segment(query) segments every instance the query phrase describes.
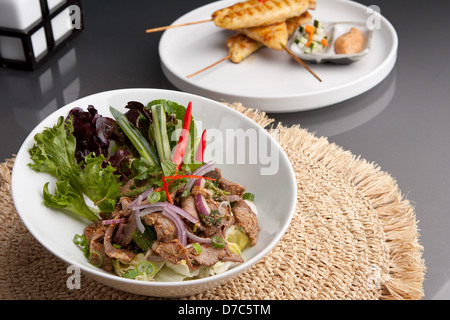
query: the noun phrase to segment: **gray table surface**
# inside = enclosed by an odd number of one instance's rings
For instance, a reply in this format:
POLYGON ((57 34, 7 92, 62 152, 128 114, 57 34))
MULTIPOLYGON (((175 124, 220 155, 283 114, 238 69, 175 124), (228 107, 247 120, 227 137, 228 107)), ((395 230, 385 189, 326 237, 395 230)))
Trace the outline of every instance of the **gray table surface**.
MULTIPOLYGON (((382 14, 394 25, 399 37, 398 59, 392 72, 378 86, 359 96, 335 105, 313 111, 268 115, 287 125, 298 124, 358 155, 379 165, 397 179, 400 188, 415 207, 427 271, 424 284, 425 300, 450 299, 450 171, 449 167, 450 151, 450 45, 448 41, 450 2, 443 0, 421 1, 359 0, 362 4, 379 6, 382 14)), ((167 25, 183 14, 213 1, 203 0, 170 0, 164 1, 110 0, 82 1, 86 27, 83 33, 38 70, 31 72, 0 68, 0 161, 16 153, 29 132, 44 118, 67 103, 88 95, 107 90, 137 87, 161 88, 177 90, 166 78, 161 70, 158 47, 161 34, 146 35, 143 31, 150 26, 167 25)))

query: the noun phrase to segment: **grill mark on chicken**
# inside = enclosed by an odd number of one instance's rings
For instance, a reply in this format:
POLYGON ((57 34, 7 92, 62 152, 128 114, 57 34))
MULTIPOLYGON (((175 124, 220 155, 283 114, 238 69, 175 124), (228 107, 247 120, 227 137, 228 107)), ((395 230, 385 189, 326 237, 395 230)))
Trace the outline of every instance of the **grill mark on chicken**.
POLYGON ((235 30, 243 28, 248 28, 262 26, 267 26, 276 23, 284 22, 289 18, 300 15, 316 3, 309 0, 270 0, 262 3, 258 0, 249 0, 247 1, 238 3, 229 7, 218 10, 213 13, 212 16, 214 23, 219 27, 227 29, 235 30))
POLYGON ((249 28, 239 29, 238 31, 243 34, 252 39, 261 43, 265 46, 272 49, 279 50, 283 50, 282 44, 286 46, 288 39, 288 32, 286 22, 282 22, 280 23, 276 23, 272 25, 268 26, 249 28))

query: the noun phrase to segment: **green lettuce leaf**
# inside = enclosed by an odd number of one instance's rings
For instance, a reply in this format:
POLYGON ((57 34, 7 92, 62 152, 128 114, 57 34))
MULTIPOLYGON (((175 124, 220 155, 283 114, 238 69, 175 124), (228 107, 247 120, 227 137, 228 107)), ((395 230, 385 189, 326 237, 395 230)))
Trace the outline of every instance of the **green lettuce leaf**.
POLYGON ((59 117, 55 126, 51 128, 45 128, 41 133, 37 133, 34 138, 35 144, 29 151, 32 162, 28 164, 34 171, 49 173, 58 179, 55 185, 55 193, 51 194, 48 188, 49 182, 45 185, 43 190, 44 204, 48 207, 69 211, 92 221, 96 221, 98 210, 88 206, 85 201, 85 196, 95 204, 100 211, 108 213, 113 211, 117 202, 120 191, 114 167, 109 163, 104 168, 105 157, 102 155, 95 158, 92 154, 86 157, 83 163, 77 164, 75 157, 76 140, 73 134, 73 126, 71 118, 65 122, 63 117, 59 117))
POLYGON ((61 115, 58 120, 56 125, 51 128, 47 128, 41 133, 37 133, 34 138, 36 144, 31 148, 29 149, 30 157, 33 163, 28 164, 32 169, 38 172, 44 172, 49 173, 57 177, 62 176, 66 173, 67 170, 76 165, 75 155, 76 141, 75 137, 71 134, 73 131, 72 121, 70 120, 65 124, 64 119, 61 115))
POLYGON ((48 181, 44 186, 43 191, 44 205, 52 208, 69 211, 87 219, 94 222, 98 219, 97 215, 95 214, 96 210, 87 206, 82 193, 81 193, 73 187, 68 180, 58 180, 55 185, 55 194, 51 194, 48 189, 48 181))
POLYGON ((115 169, 109 162, 104 169, 103 166, 105 159, 103 155, 95 157, 90 153, 85 159, 85 166, 81 169, 77 166, 71 168, 69 175, 71 184, 78 190, 85 195, 103 212, 108 213, 114 211, 120 192, 119 185, 117 181, 118 176, 114 174, 115 169))

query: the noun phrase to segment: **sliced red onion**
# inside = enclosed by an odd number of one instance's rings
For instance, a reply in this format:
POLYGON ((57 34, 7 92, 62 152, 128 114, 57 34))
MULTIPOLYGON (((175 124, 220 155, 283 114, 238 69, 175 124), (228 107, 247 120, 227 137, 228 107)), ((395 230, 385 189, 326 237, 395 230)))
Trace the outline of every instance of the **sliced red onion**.
POLYGON ((148 203, 147 204, 143 204, 135 205, 132 207, 130 208, 135 211, 139 211, 143 209, 149 208, 154 206, 156 204, 152 204, 148 203))
POLYGON ((141 194, 141 195, 143 198, 143 199, 147 198, 149 194, 151 194, 154 190, 154 188, 150 188, 148 189, 141 194))
POLYGON ((102 225, 106 225, 122 223, 126 222, 128 220, 125 218, 122 218, 120 219, 103 220, 102 222, 102 225))
POLYGON ((199 194, 195 196, 194 201, 196 207, 199 213, 205 216, 207 216, 210 214, 211 210, 208 205, 204 196, 200 194, 199 194))
POLYGON ((194 186, 195 186, 204 188, 205 184, 205 179, 197 178, 194 184, 194 186))
POLYGON ((196 235, 187 230, 186 229, 187 237, 190 239, 196 242, 203 243, 212 243, 212 239, 210 238, 203 238, 196 235))
POLYGON ((135 205, 132 209, 136 211, 143 210, 137 214, 141 217, 148 213, 155 212, 155 211, 151 211, 147 213, 143 213, 145 208, 146 209, 150 209, 151 210, 155 208, 160 208, 156 211, 161 211, 165 209, 167 209, 174 213, 175 213, 185 218, 189 221, 193 223, 197 223, 198 219, 186 211, 179 207, 170 203, 166 202, 158 202, 154 204, 148 204, 136 206, 135 205))
POLYGON ((136 213, 135 214, 139 215, 140 219, 141 218, 146 215, 157 211, 161 211, 164 210, 165 207, 163 206, 154 206, 147 208, 143 209, 136 213))
POLYGON ((131 202, 128 206, 130 208, 131 208, 137 205, 140 205, 143 199, 144 198, 140 195, 138 195, 135 200, 131 202))
POLYGON ((214 170, 215 169, 215 165, 213 161, 212 160, 207 162, 204 165, 196 169, 193 173, 193 175, 198 175, 202 176, 207 173, 214 170))
POLYGON ((179 207, 175 205, 165 202, 159 202, 154 204, 150 204, 140 205, 132 207, 132 209, 136 211, 135 217, 137 226, 140 231, 144 232, 145 228, 141 221, 142 217, 153 212, 162 211, 168 211, 171 215, 180 216, 195 224, 199 220, 186 211, 179 207))
MULTIPOLYGON (((209 243, 213 240, 206 238, 202 238, 195 235, 189 232, 186 228, 181 218, 182 217, 193 223, 197 223, 199 220, 181 208, 175 205, 169 203, 163 202, 159 202, 154 204, 149 204, 134 206, 132 209, 136 211, 135 215, 136 219, 136 223, 139 230, 143 233, 146 230, 141 220, 142 217, 153 212, 161 211, 162 215, 172 220, 177 228, 178 233, 178 239, 183 246, 186 246, 188 237, 193 240, 198 242, 205 243, 209 243)), ((204 198, 201 194, 200 196, 204 198)), ((205 203, 206 205, 206 198, 205 203)))
POLYGON ((177 228, 178 238, 179 242, 184 246, 186 246, 187 242, 187 238, 186 229, 183 222, 179 216, 167 210, 162 210, 162 215, 171 220, 172 220, 177 228))
MULTIPOLYGON (((209 161, 202 166, 198 168, 192 174, 192 175, 203 176, 208 173, 214 170, 215 170, 215 165, 213 161, 209 161)), ((190 191, 197 179, 190 179, 187 187, 190 191)))
POLYGON ((170 205, 166 207, 166 210, 170 211, 179 215, 185 218, 189 221, 195 224, 196 223, 198 222, 198 219, 186 211, 181 208, 174 205, 170 205))
POLYGON ((118 227, 115 233, 113 238, 113 242, 117 244, 121 244, 121 243, 123 239, 123 231, 125 227, 125 224, 121 223, 118 227))
MULTIPOLYGON (((138 229, 142 232, 140 233, 144 233, 145 229, 145 228, 141 220, 142 217, 153 212, 162 211, 164 208, 161 206, 156 205, 152 205, 152 207, 147 207, 140 211, 135 213, 135 218, 138 229)), ((135 210, 135 208, 131 208, 134 210, 135 210)))
POLYGON ((148 189, 139 195, 137 197, 133 202, 129 204, 129 207, 132 208, 136 206, 139 206, 144 199, 147 198, 148 195, 153 192, 154 188, 150 188, 148 189))

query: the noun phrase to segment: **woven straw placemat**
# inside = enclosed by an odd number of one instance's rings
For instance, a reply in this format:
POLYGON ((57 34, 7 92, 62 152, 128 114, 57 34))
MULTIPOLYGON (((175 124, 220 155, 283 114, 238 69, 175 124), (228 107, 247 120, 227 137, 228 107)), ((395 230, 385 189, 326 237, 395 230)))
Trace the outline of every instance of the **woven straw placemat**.
MULTIPOLYGON (((298 126, 288 127, 281 125, 273 127, 273 121, 262 112, 246 108, 234 103, 232 107, 249 117, 277 136, 281 145, 286 152, 295 170, 298 189, 298 202, 292 223, 281 240, 267 256, 243 274, 216 288, 187 298, 192 299, 405 299, 421 299, 423 295, 423 284, 425 269, 414 210, 410 203, 402 194, 393 178, 374 164, 355 156, 323 138, 319 138, 298 126)), ((14 158, 0 164, 0 299, 155 299, 151 297, 135 295, 105 286, 85 276, 81 280, 81 289, 69 289, 67 285, 67 265, 51 254, 34 239, 24 226, 15 209, 10 190, 11 174, 14 158)))

